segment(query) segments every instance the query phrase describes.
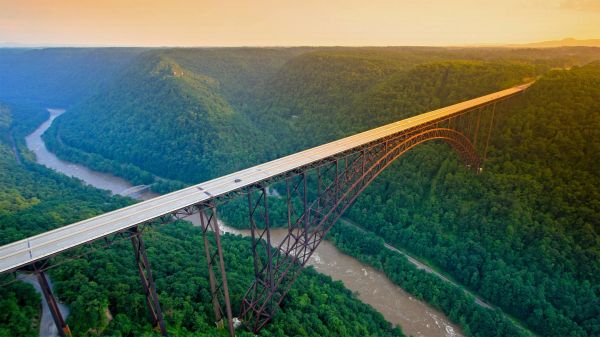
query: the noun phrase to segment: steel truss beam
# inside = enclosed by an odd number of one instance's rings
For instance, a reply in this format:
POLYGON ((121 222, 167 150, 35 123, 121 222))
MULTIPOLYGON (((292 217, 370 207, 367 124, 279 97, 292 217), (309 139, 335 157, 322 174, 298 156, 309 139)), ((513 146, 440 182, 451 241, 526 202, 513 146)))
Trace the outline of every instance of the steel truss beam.
MULTIPOLYGON (((254 185, 216 196, 205 203, 187 206, 122 231, 105 240, 106 246, 121 238, 131 238, 140 275, 153 323, 163 335, 167 335, 150 267, 141 235, 144 228, 187 218, 199 212, 208 267, 212 301, 217 327, 224 327, 223 303, 225 308, 230 336, 234 336, 233 318, 220 238, 216 205, 243 195, 247 196, 251 232, 255 279, 242 300, 240 316, 256 333, 269 322, 302 269, 332 226, 370 183, 389 165, 397 158, 418 144, 435 139, 442 139, 453 147, 467 166, 479 171, 483 161, 478 153, 482 153, 485 161, 494 121, 495 102, 425 123, 403 131, 305 165, 266 179, 254 185), (288 233, 276 247, 272 248, 267 187, 276 182, 285 182, 286 193, 288 233), (215 248, 208 239, 208 231, 213 233, 215 248), (491 111, 491 118, 484 118, 486 110, 491 111)), ((59 321, 56 325, 68 328, 58 313, 59 321)), ((39 270, 37 275, 43 275, 43 270, 39 270)))
MULTIPOLYGON (((329 230, 366 187, 388 166, 397 158, 420 143, 435 139, 441 139, 450 144, 469 167, 478 170, 482 162, 472 142, 464 133, 448 128, 441 128, 435 123, 361 149, 361 150, 330 162, 316 170, 317 180, 317 197, 309 203, 307 186, 309 170, 305 170, 296 176, 288 178, 286 182, 288 213, 288 233, 275 251, 275 257, 268 255, 266 264, 261 268, 255 267, 262 265, 256 261, 261 258, 254 252, 255 270, 259 270, 254 282, 244 296, 241 315, 246 323, 256 333, 268 323, 303 268, 329 230), (294 218, 295 211, 292 200, 294 193, 301 197, 305 210, 294 218), (323 171, 334 171, 334 177, 328 180, 329 184, 323 189, 323 171), (340 163, 343 163, 343 169, 340 173, 340 163)), ((251 219, 251 225, 253 236, 253 251, 259 244, 255 241, 266 237, 269 243, 268 209, 267 194, 263 192, 261 199, 265 205, 263 218, 267 224, 259 236, 255 236, 256 227, 251 219)), ((468 131, 476 128, 468 126, 469 120, 465 118, 463 122, 468 131)), ((251 214, 255 213, 256 205, 249 203, 251 214)), ((272 252, 265 241, 266 252, 272 252)), ((469 136, 474 137, 474 129, 469 136)))
POLYGON ((164 336, 168 336, 161 309, 153 278, 150 264, 147 256, 145 247, 141 232, 139 232, 137 226, 130 229, 130 236, 134 251, 135 258, 142 286, 145 293, 148 310, 150 314, 152 323, 155 329, 160 332, 164 336))
POLYGON ((230 337, 235 337, 235 332, 233 322, 233 318, 230 300, 222 247, 221 243, 216 206, 212 204, 198 205, 201 226, 208 270, 211 295, 215 317, 215 323, 218 328, 224 328, 224 320, 221 302, 225 304, 225 310, 230 337), (213 233, 216 247, 212 247, 208 238, 209 231, 213 233), (217 285, 218 275, 220 275, 220 281, 217 285))
MULTIPOLYGON (((265 295, 264 289, 268 289, 271 292, 275 290, 272 266, 273 266, 273 249, 271 245, 268 197, 266 187, 259 187, 255 190, 249 188, 247 194, 248 201, 249 219, 252 241, 251 247, 254 265, 255 283, 247 290, 242 302, 241 311, 246 312, 250 311, 254 312, 258 312, 255 307, 258 303, 263 304, 262 300, 265 295)), ((270 319, 275 312, 277 304, 270 298, 265 304, 265 310, 259 311, 264 319, 270 319)), ((288 220, 291 215, 291 208, 288 208, 288 220)), ((288 196, 288 202, 291 202, 288 196)))

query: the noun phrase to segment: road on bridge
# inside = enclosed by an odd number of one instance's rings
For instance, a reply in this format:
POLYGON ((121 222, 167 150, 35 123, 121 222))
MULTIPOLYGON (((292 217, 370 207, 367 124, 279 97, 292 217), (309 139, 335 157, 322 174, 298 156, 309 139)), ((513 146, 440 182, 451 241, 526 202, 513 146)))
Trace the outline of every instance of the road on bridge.
POLYGON ((228 194, 268 179, 273 179, 293 170, 297 170, 341 153, 349 151, 384 138, 456 115, 463 112, 485 106, 520 93, 533 83, 528 83, 422 114, 306 150, 196 185, 85 220, 0 247, 0 273, 16 269, 72 248, 127 229, 202 202, 210 201, 216 197, 228 194))

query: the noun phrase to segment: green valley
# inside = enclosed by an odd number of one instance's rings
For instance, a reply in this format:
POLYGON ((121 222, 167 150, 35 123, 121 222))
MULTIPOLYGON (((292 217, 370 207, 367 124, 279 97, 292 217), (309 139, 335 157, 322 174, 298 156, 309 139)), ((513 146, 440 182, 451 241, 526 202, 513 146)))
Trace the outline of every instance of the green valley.
MULTIPOLYGON (((398 286, 443 312, 469 336, 600 336, 600 48, 560 48, 538 49, 398 47, 377 48, 305 47, 300 48, 187 48, 99 50, 96 58, 107 58, 100 87, 84 82, 65 94, 65 100, 51 99, 48 104, 66 104, 67 113, 59 117, 43 137, 49 149, 61 158, 120 176, 136 184, 149 184, 160 193, 203 181, 369 129, 536 79, 535 83, 516 99, 497 105, 489 152, 480 175, 465 167, 447 145, 436 142, 420 145, 399 159, 368 187, 344 216, 367 232, 339 222, 327 236, 340 250, 385 273, 398 286), (498 309, 482 307, 460 289, 416 268, 403 257, 384 248, 382 239, 439 269, 498 309)), ((21 139, 47 117, 39 101, 25 101, 8 92, 0 109, 1 144, 0 241, 6 243, 131 203, 130 199, 112 196, 36 165, 21 139)), ((132 268, 131 248, 127 241, 51 271, 59 297, 72 307, 71 328, 82 335, 135 336, 150 332, 139 282, 132 268)), ((157 275, 157 286, 170 331, 177 336, 223 335, 210 324, 211 311, 199 230, 184 221, 155 229, 146 235, 150 258, 157 275)), ((299 278, 280 313, 260 336, 402 336, 382 316, 337 282, 310 269, 299 278)), ((0 337, 27 325, 18 335, 35 336, 36 295, 28 287, 16 283, 3 290, 0 308, 11 308, 9 317, 0 315, 0 337)), ((238 305, 252 273, 249 239, 226 234, 224 242, 234 304, 238 305)), ((234 201, 222 216, 231 227, 247 228, 246 214, 238 211, 234 201)), ((274 219, 284 219, 286 208, 282 200, 272 197, 274 219)), ((40 90, 51 98, 59 95, 52 88, 40 90)), ((12 72, 0 67, 0 75, 12 72)), ((66 74, 56 80, 70 81, 66 74)))
MULTIPOLYGON (((20 135, 21 130, 31 131, 38 114, 44 115, 44 110, 22 111, 4 103, 0 111, 3 124, 0 146, 0 237, 1 245, 88 217, 130 204, 134 200, 115 196, 94 188, 33 163, 27 150, 21 147, 23 158, 21 163, 17 162, 10 146, 4 139, 10 130, 20 135)), ((149 336, 154 334, 146 316, 145 298, 136 272, 131 245, 128 241, 117 241, 108 249, 93 250, 102 247, 102 242, 94 247, 80 248, 55 260, 57 267, 50 270, 58 297, 70 306, 71 314, 67 320, 75 336, 149 336), (80 254, 85 254, 83 259, 67 260, 80 254)), ((179 336, 221 336, 225 331, 217 329, 211 321, 212 309, 200 229, 186 222, 179 222, 152 230, 145 237, 160 292, 161 302, 171 334, 179 336)), ((283 314, 261 333, 262 336, 322 335, 333 336, 353 336, 357 333, 370 336, 404 336, 399 329, 394 328, 370 307, 362 303, 340 283, 309 269, 299 280, 296 295, 287 302, 283 314)), ((11 274, 0 276, 0 336, 38 336, 39 316, 39 297, 31 286, 17 282, 11 274)), ((223 238, 232 290, 239 298, 252 278, 251 265, 248 253, 250 240, 228 234, 223 238)), ((237 336, 250 336, 253 334, 241 332, 237 336)))

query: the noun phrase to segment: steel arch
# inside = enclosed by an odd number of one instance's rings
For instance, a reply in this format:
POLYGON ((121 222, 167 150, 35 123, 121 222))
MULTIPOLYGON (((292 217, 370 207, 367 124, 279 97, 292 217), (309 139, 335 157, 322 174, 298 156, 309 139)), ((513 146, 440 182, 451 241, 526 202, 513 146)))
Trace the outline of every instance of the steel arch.
POLYGON ((469 138, 459 131, 448 128, 432 127, 407 135, 402 135, 395 139, 374 145, 372 149, 380 146, 385 150, 375 153, 367 168, 365 164, 369 158, 363 154, 363 160, 341 172, 340 176, 348 176, 348 170, 357 170, 357 165, 362 166, 362 174, 344 190, 340 188, 338 179, 331 184, 311 205, 307 212, 298 219, 293 227, 289 227, 289 232, 279 245, 277 251, 279 255, 273 265, 267 265, 261 272, 262 277, 256 278, 245 294, 241 308, 241 316, 248 325, 252 321, 251 327, 253 331, 257 332, 268 323, 283 300, 300 272, 325 236, 335 223, 371 182, 399 157, 418 145, 433 140, 443 140, 454 149, 467 166, 479 170, 481 163, 481 159, 469 138), (328 208, 318 206, 328 205, 327 199, 334 190, 343 192, 338 199, 336 191, 335 203, 328 208), (313 212, 323 214, 323 217, 310 217, 313 212), (314 222, 309 226, 301 226, 308 220, 314 222), (260 281, 266 279, 272 280, 271 285, 260 281))

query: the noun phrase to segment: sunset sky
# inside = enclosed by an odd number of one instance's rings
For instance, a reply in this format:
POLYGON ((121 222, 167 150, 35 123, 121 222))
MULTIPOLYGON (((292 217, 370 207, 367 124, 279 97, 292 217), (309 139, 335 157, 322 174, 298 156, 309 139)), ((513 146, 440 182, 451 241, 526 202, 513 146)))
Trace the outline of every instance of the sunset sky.
POLYGON ((138 0, 0 0, 0 44, 45 45, 125 46, 279 46, 302 45, 447 45, 521 43, 570 37, 581 39, 600 38, 600 0, 422 0, 418 1, 366 0, 297 1, 254 0, 242 1, 172 0, 166 1, 138 0))

